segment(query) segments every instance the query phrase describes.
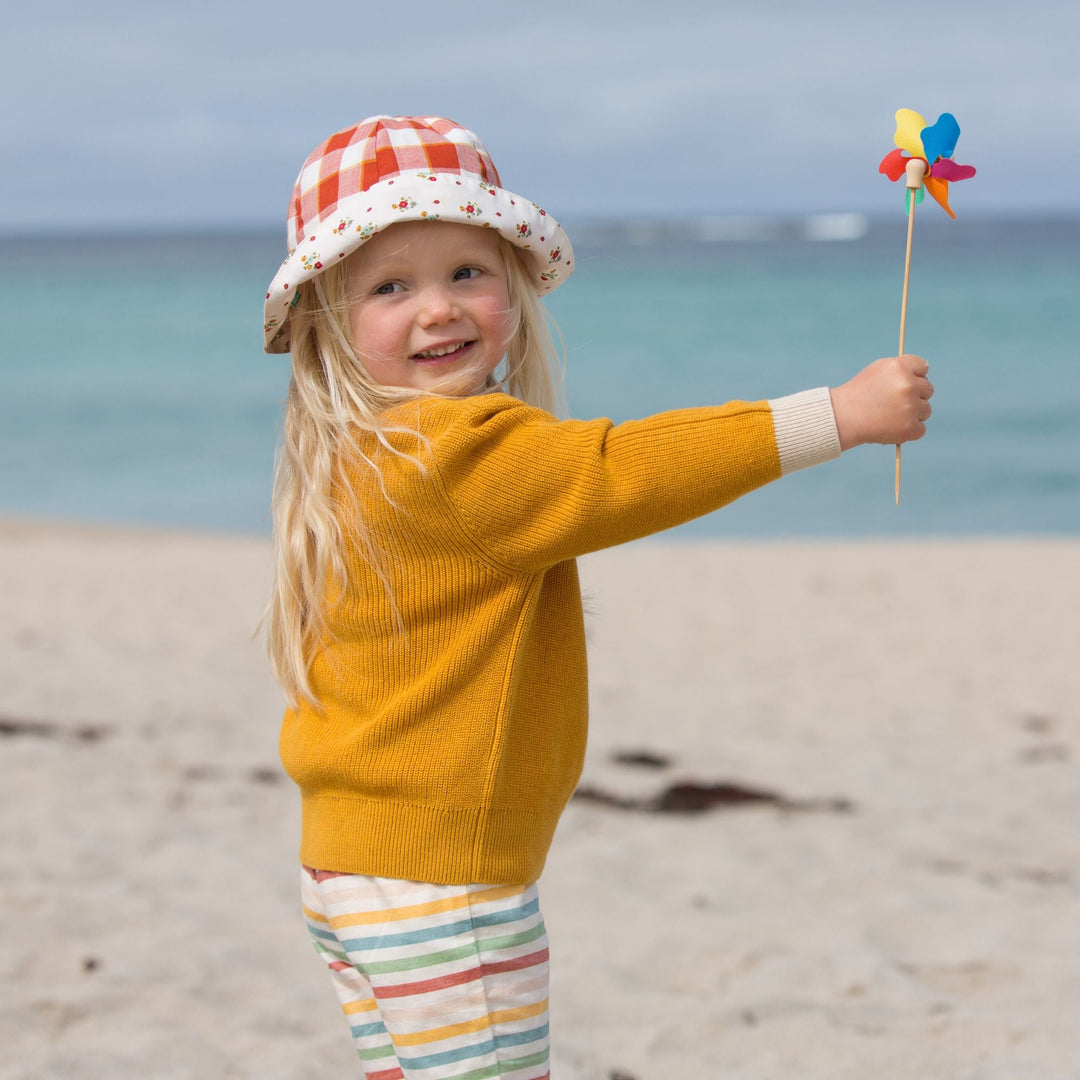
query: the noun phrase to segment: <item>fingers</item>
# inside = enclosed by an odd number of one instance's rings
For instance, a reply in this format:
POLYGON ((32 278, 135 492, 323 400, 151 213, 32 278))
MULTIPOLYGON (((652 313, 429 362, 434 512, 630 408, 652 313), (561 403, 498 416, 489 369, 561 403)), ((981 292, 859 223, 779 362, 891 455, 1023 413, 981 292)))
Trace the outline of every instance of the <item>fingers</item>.
POLYGON ((902 368, 913 377, 915 385, 919 388, 921 398, 929 399, 934 394, 934 387, 928 377, 929 365, 925 359, 919 356, 911 354, 904 354, 895 358, 902 368))
POLYGON ((923 357, 913 354, 901 354, 897 359, 906 362, 911 373, 920 377, 925 377, 929 369, 929 364, 923 357))
POLYGON ((929 399, 934 395, 934 386, 927 376, 929 365, 925 358, 912 354, 905 354, 896 358, 907 368, 913 379, 910 390, 914 395, 914 417, 916 422, 913 426, 910 438, 914 440, 923 437, 926 432, 926 424, 933 412, 929 399))
POLYGON ((831 391, 833 407, 841 449, 845 450, 861 443, 897 444, 922 438, 926 432, 926 424, 932 413, 930 402, 935 390, 927 375, 930 366, 924 358, 911 353, 879 359, 865 368, 852 379, 831 391))
POLYGON ((900 380, 895 386, 894 408, 898 411, 895 415, 899 430, 895 433, 899 441, 904 442, 920 440, 926 433, 926 425, 933 411, 929 401, 934 393, 934 387, 928 377, 929 365, 925 358, 912 354, 903 354, 891 360, 900 375, 900 380))
POLYGON ((916 418, 913 423, 909 426, 906 436, 902 441, 917 441, 925 436, 927 429, 926 425, 932 413, 932 409, 928 403, 923 402, 921 407, 916 414, 916 418))
POLYGON ((905 441, 915 441, 922 438, 926 433, 926 425, 932 414, 933 410, 928 398, 933 394, 933 389, 928 380, 921 380, 926 383, 925 391, 919 387, 917 391, 917 397, 914 403, 914 422, 911 426, 909 435, 905 441))

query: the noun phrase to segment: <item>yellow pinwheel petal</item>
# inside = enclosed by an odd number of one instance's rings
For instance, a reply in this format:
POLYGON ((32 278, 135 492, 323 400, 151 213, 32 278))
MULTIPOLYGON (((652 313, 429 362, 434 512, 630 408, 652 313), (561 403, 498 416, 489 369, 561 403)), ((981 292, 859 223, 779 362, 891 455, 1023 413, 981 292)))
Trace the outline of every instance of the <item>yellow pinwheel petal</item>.
POLYGON ((895 145, 915 157, 925 157, 921 136, 922 130, 928 126, 925 119, 915 111, 908 109, 898 109, 895 115, 897 125, 894 141, 895 145))

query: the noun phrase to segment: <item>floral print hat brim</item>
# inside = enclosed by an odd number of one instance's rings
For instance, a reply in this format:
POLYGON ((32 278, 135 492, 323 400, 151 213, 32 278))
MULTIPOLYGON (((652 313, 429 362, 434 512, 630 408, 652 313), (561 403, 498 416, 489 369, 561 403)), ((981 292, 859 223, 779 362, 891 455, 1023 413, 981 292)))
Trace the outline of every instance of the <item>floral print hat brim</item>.
POLYGON ((399 221, 424 220, 458 222, 493 228, 532 257, 528 262, 538 294, 550 292, 569 276, 574 266, 571 246, 561 227, 538 205, 501 187, 495 166, 479 138, 470 131, 444 118, 375 116, 331 136, 306 159, 294 186, 287 222, 288 254, 267 291, 264 314, 264 350, 272 354, 289 351, 289 315, 300 285, 355 250, 377 232, 399 221))

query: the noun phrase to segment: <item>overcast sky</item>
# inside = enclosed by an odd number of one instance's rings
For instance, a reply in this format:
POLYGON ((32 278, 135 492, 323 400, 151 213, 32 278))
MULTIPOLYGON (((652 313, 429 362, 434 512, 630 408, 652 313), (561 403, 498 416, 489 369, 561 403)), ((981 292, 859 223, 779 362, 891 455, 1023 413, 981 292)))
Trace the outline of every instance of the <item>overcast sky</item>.
POLYGON ((444 114, 480 132, 509 188, 545 205, 557 217, 792 214, 857 210, 887 216, 901 196, 877 171, 878 160, 891 148, 896 108, 913 107, 932 122, 942 110, 955 113, 962 130, 955 160, 977 166, 979 176, 953 189, 958 214, 1080 212, 1080 5, 1073 0, 952 0, 876 3, 871 0, 645 3, 638 0, 435 2, 431 0, 190 0, 182 4, 140 0, 51 3, 10 5, 5 12, 0 230, 282 226, 289 189, 306 154, 332 131, 379 112, 444 114))

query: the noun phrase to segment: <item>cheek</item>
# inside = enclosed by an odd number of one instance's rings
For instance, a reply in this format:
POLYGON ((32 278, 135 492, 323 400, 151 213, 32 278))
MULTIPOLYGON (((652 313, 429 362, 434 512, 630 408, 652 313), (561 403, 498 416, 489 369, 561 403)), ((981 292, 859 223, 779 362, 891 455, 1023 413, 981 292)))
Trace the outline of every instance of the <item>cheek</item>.
POLYGON ((504 306, 492 311, 492 323, 496 330, 498 337, 505 343, 510 337, 513 324, 513 320, 509 311, 504 306))
POLYGON ((366 320, 362 310, 355 307, 349 311, 349 328, 353 343, 355 347, 359 348, 361 342, 365 336, 366 320))
POLYGON ((510 301, 506 290, 502 289, 486 298, 484 309, 486 318, 493 332, 504 340, 508 338, 514 322, 510 301))
POLYGON ((394 350, 396 332, 393 320, 368 308, 362 308, 351 313, 350 326, 354 345, 361 356, 386 356, 391 354, 394 350))

